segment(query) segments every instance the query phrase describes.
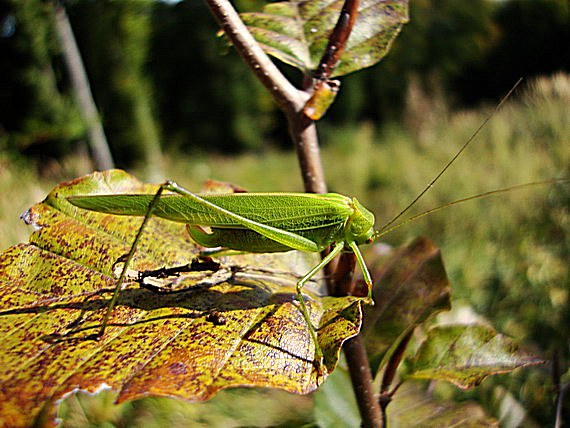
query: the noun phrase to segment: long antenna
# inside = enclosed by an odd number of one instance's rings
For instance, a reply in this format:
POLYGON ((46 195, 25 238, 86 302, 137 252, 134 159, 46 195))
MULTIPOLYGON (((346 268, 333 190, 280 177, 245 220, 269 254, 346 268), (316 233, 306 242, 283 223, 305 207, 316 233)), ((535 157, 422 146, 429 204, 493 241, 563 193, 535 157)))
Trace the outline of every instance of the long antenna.
POLYGON ((451 206, 473 200, 501 194, 514 190, 518 190, 534 186, 550 184, 565 183, 570 182, 570 178, 553 178, 555 179, 550 179, 525 183, 498 189, 462 198, 428 210, 412 216, 392 226, 387 225, 382 227, 381 229, 375 232, 374 239, 379 238, 407 224, 425 216, 451 206))
MULTIPOLYGON (((476 129, 459 150, 430 182, 418 195, 414 200, 410 203, 399 213, 388 222, 381 227, 375 234, 375 238, 384 235, 387 229, 394 230, 400 226, 390 227, 401 217, 427 193, 441 177, 457 159, 477 136, 480 132, 491 119, 502 107, 507 100, 521 83, 523 79, 519 78, 518 80, 508 92, 500 101, 495 108, 476 129)), ((409 220, 407 220, 398 225, 406 224, 409 220)), ((442 208, 448 205, 445 205, 434 210, 437 210, 442 208)))

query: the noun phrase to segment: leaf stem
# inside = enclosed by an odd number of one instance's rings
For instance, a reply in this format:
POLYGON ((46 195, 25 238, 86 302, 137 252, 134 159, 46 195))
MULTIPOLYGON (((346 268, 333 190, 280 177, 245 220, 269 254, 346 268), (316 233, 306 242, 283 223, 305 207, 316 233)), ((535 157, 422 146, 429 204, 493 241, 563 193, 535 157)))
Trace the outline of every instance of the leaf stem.
POLYGON ((325 81, 329 79, 339 61, 352 30, 355 21, 358 14, 359 0, 346 0, 343 5, 337 22, 329 38, 328 43, 318 66, 313 76, 315 80, 325 81))

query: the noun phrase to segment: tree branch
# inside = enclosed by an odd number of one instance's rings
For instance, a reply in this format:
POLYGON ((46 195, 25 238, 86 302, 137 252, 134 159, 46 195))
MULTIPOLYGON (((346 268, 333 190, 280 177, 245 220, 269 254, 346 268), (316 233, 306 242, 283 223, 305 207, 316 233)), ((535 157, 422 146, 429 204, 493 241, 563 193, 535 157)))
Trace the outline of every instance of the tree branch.
MULTIPOLYGON (((347 362, 355 396, 362 419, 362 423, 364 427, 379 427, 383 426, 381 409, 378 397, 375 393, 373 385, 373 379, 367 354, 362 337, 363 336, 359 335, 345 342, 343 348, 347 362)), ((353 275, 356 263, 356 258, 354 253, 342 253, 337 264, 336 270, 333 276, 333 280, 329 285, 332 295, 339 296, 344 296, 352 294, 353 284, 353 275)))
POLYGON ((326 193, 327 190, 321 161, 315 124, 303 114, 303 108, 310 96, 308 92, 296 89, 277 68, 257 43, 229 1, 225 0, 205 0, 216 19, 238 52, 263 85, 269 90, 279 107, 285 113, 289 126, 289 131, 295 146, 301 170, 305 191, 315 193, 326 193))
MULTIPOLYGON (((317 193, 325 193, 327 188, 320 158, 317 133, 314 122, 303 113, 303 109, 314 87, 304 91, 296 89, 281 73, 259 46, 230 3, 225 0, 206 0, 215 17, 239 53, 261 82, 272 94, 279 107, 286 115, 289 126, 289 131, 296 149, 302 173, 305 191, 317 193)), ((382 424, 380 408, 373 390, 371 373, 368 360, 362 339, 357 336, 346 343, 344 347, 355 392, 363 421, 365 427, 380 427, 382 424)), ((357 14, 358 0, 346 0, 343 9, 324 54, 318 71, 313 77, 327 78, 335 67, 347 41, 357 14)), ((336 279, 336 291, 347 295, 353 276, 346 273, 354 269, 354 254, 347 254, 348 260, 342 256, 339 265, 342 272, 341 277, 336 279)))
POLYGON ((327 193, 327 187, 321 160, 316 126, 314 122, 305 115, 302 109, 289 117, 288 115, 289 131, 290 135, 294 143, 301 172, 305 191, 311 193, 327 193))
POLYGON ((362 420, 362 427, 383 427, 380 407, 376 396, 373 389, 373 380, 362 336, 358 335, 345 343, 343 347, 348 365, 352 383, 362 420))
POLYGON ((230 2, 226 0, 205 0, 217 21, 240 55, 256 76, 272 95, 280 107, 286 114, 300 110, 308 97, 304 92, 296 89, 283 75, 262 49, 253 37, 230 2))

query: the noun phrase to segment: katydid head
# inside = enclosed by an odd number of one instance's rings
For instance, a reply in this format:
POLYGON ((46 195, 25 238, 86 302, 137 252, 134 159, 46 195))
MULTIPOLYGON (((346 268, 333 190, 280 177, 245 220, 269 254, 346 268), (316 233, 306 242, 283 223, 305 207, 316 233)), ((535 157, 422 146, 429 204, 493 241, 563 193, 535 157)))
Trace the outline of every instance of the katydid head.
POLYGON ((351 204, 353 209, 353 213, 349 218, 346 230, 346 237, 348 242, 354 241, 359 245, 369 243, 374 233, 374 225, 375 219, 374 214, 364 207, 356 198, 352 198, 351 204))

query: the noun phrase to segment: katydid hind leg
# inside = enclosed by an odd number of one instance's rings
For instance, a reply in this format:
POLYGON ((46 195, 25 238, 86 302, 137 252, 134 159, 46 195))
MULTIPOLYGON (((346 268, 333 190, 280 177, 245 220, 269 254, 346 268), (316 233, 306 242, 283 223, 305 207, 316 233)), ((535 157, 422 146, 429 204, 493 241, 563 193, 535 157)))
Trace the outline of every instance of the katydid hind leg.
POLYGON ((126 258, 120 275, 118 279, 101 325, 98 333, 94 334, 94 338, 99 338, 104 335, 110 316, 118 298, 119 292, 123 284, 131 262, 135 254, 140 239, 164 190, 168 188, 168 182, 161 185, 155 194, 148 206, 142 222, 136 234, 126 258))
POLYGON ((298 234, 288 231, 280 229, 252 220, 230 211, 204 199, 172 181, 168 181, 165 185, 166 189, 191 199, 195 202, 207 208, 231 218, 235 221, 247 228, 275 241, 293 249, 308 252, 319 252, 319 248, 316 243, 298 234))

